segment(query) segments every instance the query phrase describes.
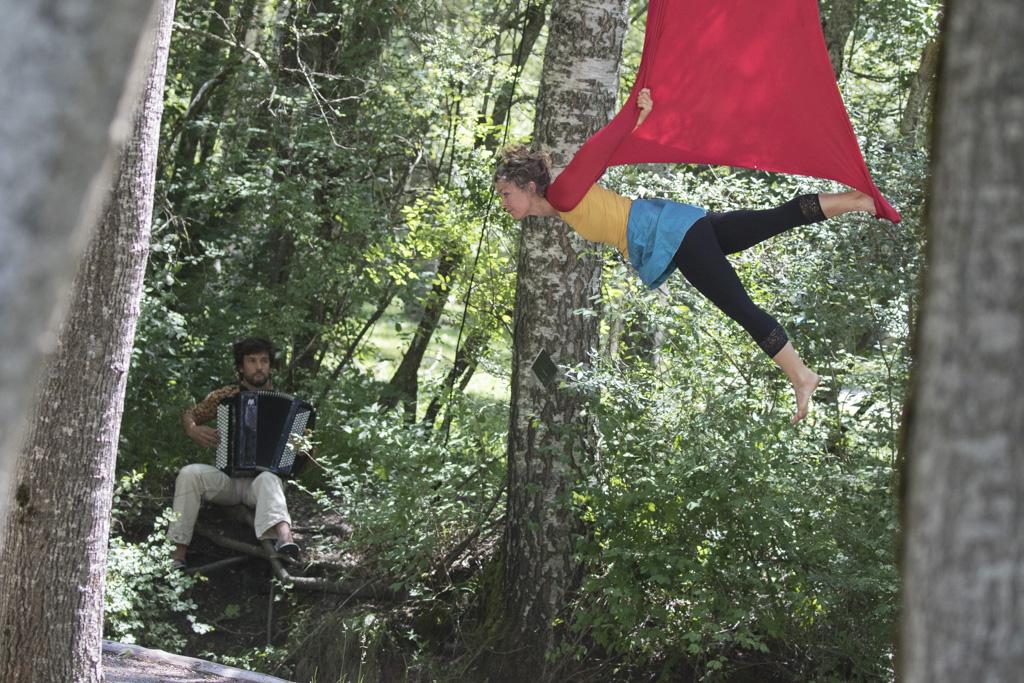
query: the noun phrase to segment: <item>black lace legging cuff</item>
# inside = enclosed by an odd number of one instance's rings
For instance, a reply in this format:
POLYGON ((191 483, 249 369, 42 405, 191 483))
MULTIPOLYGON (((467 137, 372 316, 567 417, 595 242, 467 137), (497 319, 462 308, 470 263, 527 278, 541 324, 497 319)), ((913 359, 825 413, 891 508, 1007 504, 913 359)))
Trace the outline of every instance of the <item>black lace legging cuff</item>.
POLYGON ((820 222, 827 219, 821 207, 818 193, 801 195, 796 198, 802 215, 808 223, 820 222))
POLYGON ((788 342, 788 337, 781 325, 776 325, 769 334, 757 343, 768 356, 774 358, 788 342))
POLYGON ((709 213, 690 227, 674 257, 674 262, 686 279, 716 306, 743 327, 751 337, 772 358, 788 343, 788 337, 776 319, 754 303, 750 298, 725 255, 742 251, 790 229, 825 219, 817 194, 800 195, 775 208, 762 210, 742 210, 723 213, 709 213))

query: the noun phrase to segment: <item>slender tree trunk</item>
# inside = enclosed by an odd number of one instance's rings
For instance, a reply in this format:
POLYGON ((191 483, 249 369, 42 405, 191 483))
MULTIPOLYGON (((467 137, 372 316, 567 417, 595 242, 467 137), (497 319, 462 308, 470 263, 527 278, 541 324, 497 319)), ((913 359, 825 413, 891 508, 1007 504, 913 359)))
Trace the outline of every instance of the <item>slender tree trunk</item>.
POLYGON ((623 323, 620 337, 617 342, 619 357, 630 363, 645 365, 655 370, 660 362, 661 350, 665 337, 663 329, 644 312, 637 311, 630 318, 623 323))
MULTIPOLYGON (((458 382, 455 392, 459 394, 464 394, 469 383, 477 367, 476 359, 469 363, 458 382)), ((453 413, 450 409, 450 403, 446 411, 440 427, 440 433, 449 434, 450 425, 453 419, 453 413)))
POLYGON ((20 0, 7 6, 0 27, 0 92, 5 93, 6 109, 0 120, 0 238, 0 347, 3 351, 0 363, 0 520, 6 515, 11 470, 22 442, 22 426, 40 363, 55 341, 49 331, 59 316, 74 269, 96 220, 102 199, 102 182, 114 168, 106 159, 112 147, 111 133, 123 130, 110 124, 118 117, 118 103, 125 90, 138 43, 153 3, 124 0, 78 0, 72 3, 55 3, 49 0, 20 0))
MULTIPOLYGON (((205 29, 209 34, 201 43, 202 58, 198 60, 192 79, 187 116, 194 119, 204 112, 214 98, 214 93, 227 80, 228 66, 225 62, 225 47, 222 41, 228 30, 227 22, 230 12, 231 0, 216 0, 209 11, 205 29)), ((174 161, 174 174, 179 180, 189 173, 196 162, 196 156, 203 134, 199 128, 188 121, 183 121, 174 161)), ((184 188, 179 188, 178 194, 172 197, 172 202, 176 204, 188 193, 184 188)), ((234 56, 227 56, 227 60, 234 60, 234 56)))
POLYGON ((1017 0, 990 0, 982 2, 948 1, 938 92, 933 180, 930 196, 929 256, 917 342, 916 367, 906 435, 906 476, 903 614, 899 660, 901 680, 911 682, 1020 681, 1024 666, 1024 406, 1022 399, 1024 332, 1024 148, 1024 50, 1024 6, 1017 0))
MULTIPOLYGON (((230 36, 239 44, 245 45, 247 31, 253 28, 255 5, 254 0, 245 0, 236 4, 236 11, 230 36)), ((226 116, 230 116, 229 107, 230 94, 234 91, 230 88, 214 88, 207 98, 208 103, 204 108, 208 119, 221 120, 226 116)), ((203 165, 214 152, 220 137, 218 126, 209 126, 199 135, 198 154, 198 164, 203 165)), ((233 48, 229 60, 234 60, 234 64, 229 61, 219 66, 225 76, 217 81, 219 85, 227 82, 235 64, 241 64, 251 58, 248 54, 235 55, 237 48, 233 48)))
POLYGON ((473 330, 462 345, 457 351, 452 367, 448 373, 437 395, 434 396, 425 412, 422 424, 432 428, 440 411, 441 407, 449 401, 457 383, 464 387, 473 373, 481 356, 491 338, 490 330, 485 327, 480 327, 473 330))
POLYGON ((828 16, 823 21, 823 29, 826 45, 835 76, 838 80, 843 70, 846 45, 858 18, 860 0, 830 0, 828 16))
POLYGON ((365 320, 359 331, 349 345, 342 360, 339 364, 337 369, 332 373, 332 381, 336 379, 340 370, 348 366, 367 333, 385 313, 395 295, 397 289, 392 280, 385 285, 378 299, 376 307, 372 315, 365 320))
MULTIPOLYGON (((359 124, 360 109, 363 105, 361 94, 369 87, 367 79, 388 46, 392 34, 409 16, 403 9, 406 4, 397 0, 370 0, 353 4, 337 0, 312 0, 297 4, 292 13, 292 20, 299 30, 283 34, 279 49, 281 66, 295 70, 286 74, 303 87, 317 87, 317 97, 331 101, 329 125, 333 126, 340 140, 349 135, 361 135, 359 124), (331 15, 337 15, 327 29, 317 23, 331 15), (344 22, 336 19, 345 16, 344 22)), ((293 367, 313 375, 320 371, 315 358, 324 351, 315 331, 299 330, 291 341, 294 347, 307 350, 296 362, 293 367)), ((288 281, 296 251, 292 234, 282 234, 276 246, 275 280, 281 283, 288 281)), ((315 206, 327 226, 334 223, 334 210, 326 194, 317 193, 315 206)), ((321 328, 326 321, 326 310, 313 304, 300 303, 307 308, 305 318, 321 328)), ((340 176, 348 172, 344 167, 333 170, 340 176)), ((352 162, 362 167, 364 160, 352 162)))
POLYGON ((606 355, 613 360, 619 358, 620 352, 620 348, 625 332, 625 321, 621 314, 608 321, 608 330, 606 348, 606 355))
MULTIPOLYGON (((513 367, 508 455, 508 511, 503 543, 503 608, 500 631, 505 635, 491 661, 492 675, 504 680, 554 680, 558 664, 547 660, 556 642, 554 623, 580 576, 572 557, 572 537, 580 529, 571 505, 571 491, 579 469, 595 457, 594 428, 579 394, 541 383, 530 368, 543 350, 559 365, 587 364, 598 343, 598 318, 577 313, 578 309, 591 309, 600 294, 601 263, 579 237, 558 219, 529 219, 521 231, 513 343, 513 367)), ((582 142, 609 120, 615 108, 627 6, 626 0, 556 0, 552 9, 535 125, 535 144, 551 152, 558 165, 564 165, 582 142)))
MULTIPOLYGON (((532 53, 533 47, 545 24, 549 0, 542 0, 537 4, 529 3, 524 14, 524 22, 519 43, 511 61, 510 68, 513 72, 521 72, 532 53)), ((487 149, 495 150, 501 141, 501 136, 496 129, 504 126, 513 105, 517 82, 510 81, 503 84, 495 100, 490 119, 495 129, 487 133, 482 142, 487 149)))
POLYGON ((932 37, 924 47, 918 71, 911 83, 910 88, 900 124, 900 133, 912 143, 916 145, 921 131, 921 119, 927 115, 937 71, 939 55, 940 37, 937 35, 932 37))
POLYGON ((175 0, 163 0, 142 104, 137 108, 131 140, 123 156, 118 183, 98 232, 91 240, 74 282, 71 306, 61 328, 55 353, 50 357, 17 469, 14 501, 6 523, 4 550, 0 558, 0 679, 7 683, 47 681, 102 681, 101 656, 103 586, 115 463, 125 388, 148 250, 165 71, 175 0))
POLYGON ((380 401, 381 405, 390 409, 401 401, 408 421, 415 421, 418 392, 418 374, 424 355, 442 316, 455 271, 463 259, 463 255, 453 248, 444 248, 439 258, 438 269, 418 326, 408 349, 391 379, 384 389, 380 401))

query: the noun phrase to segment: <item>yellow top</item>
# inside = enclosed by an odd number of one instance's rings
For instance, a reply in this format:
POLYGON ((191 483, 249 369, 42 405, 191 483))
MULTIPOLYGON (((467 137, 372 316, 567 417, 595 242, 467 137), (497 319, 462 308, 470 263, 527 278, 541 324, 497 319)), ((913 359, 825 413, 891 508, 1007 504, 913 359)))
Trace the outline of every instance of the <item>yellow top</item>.
POLYGON ((581 201, 569 212, 559 212, 560 217, 574 229, 580 236, 589 241, 606 243, 616 247, 628 261, 627 230, 629 214, 632 200, 595 184, 587 192, 581 201))

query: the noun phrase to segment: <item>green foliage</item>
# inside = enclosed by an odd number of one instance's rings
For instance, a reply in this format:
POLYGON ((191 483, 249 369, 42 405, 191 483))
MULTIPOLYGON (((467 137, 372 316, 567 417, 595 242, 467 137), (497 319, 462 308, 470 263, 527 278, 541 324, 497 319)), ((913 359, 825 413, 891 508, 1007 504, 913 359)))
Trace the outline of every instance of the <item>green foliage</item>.
POLYGON ((271 646, 260 648, 255 648, 241 655, 228 655, 223 653, 206 650, 199 653, 199 657, 225 665, 245 670, 260 672, 277 672, 287 659, 289 653, 285 650, 271 646))
POLYGON ((447 444, 420 428, 411 428, 396 414, 378 412, 376 406, 371 406, 338 416, 342 426, 332 442, 329 453, 321 452, 320 460, 328 469, 322 486, 314 494, 326 513, 340 513, 353 527, 352 535, 333 548, 364 559, 362 568, 375 576, 390 577, 394 589, 407 591, 415 599, 436 588, 437 578, 433 573, 443 569, 442 558, 479 525, 493 519, 494 503, 503 474, 504 431, 494 406, 462 406, 457 424, 447 444))
MULTIPOLYGON (((828 418, 793 434, 776 403, 789 404, 784 386, 771 391, 752 390, 739 372, 750 371, 754 383, 771 382, 768 375, 751 366, 729 372, 720 363, 708 371, 694 364, 655 375, 619 365, 605 368, 585 378, 590 389, 600 389, 604 449, 600 465, 574 496, 590 532, 579 544, 580 560, 590 567, 572 626, 607 654, 624 657, 626 665, 657 663, 663 675, 692 665, 705 672, 772 658, 789 668, 799 667, 806 678, 832 674, 844 680, 878 677, 885 672, 896 585, 892 546, 895 523, 888 443, 875 443, 838 453, 828 438, 828 418)), ((843 421, 849 431, 870 431, 868 419, 843 421)))
MULTIPOLYGON (((403 649, 405 666, 428 670, 481 596, 479 566, 493 557, 499 538, 508 406, 455 389, 449 413, 433 429, 376 409, 382 384, 415 327, 443 254, 460 257, 431 355, 420 371, 420 407, 442 394, 468 295, 465 337, 482 331, 484 349, 471 361, 508 378, 518 226, 501 213, 492 194, 491 107, 510 79, 523 4, 330 0, 307 3, 218 2, 223 18, 206 2, 180 0, 170 63, 152 251, 131 369, 119 457, 121 472, 136 472, 120 485, 115 514, 124 537, 112 539, 106 627, 112 636, 177 647, 185 640, 180 625, 214 620, 186 598, 191 579, 168 571, 164 541, 148 532, 180 466, 201 456, 180 430, 178 411, 232 378, 230 341, 252 332, 272 337, 282 349, 275 384, 318 402, 317 461, 303 479, 325 519, 344 519, 351 536, 318 535, 312 545, 404 590, 409 600, 391 610, 347 607, 327 616, 302 604, 292 642, 339 623, 345 671, 369 681, 375 653, 403 649), (473 537, 454 568, 444 558, 473 537)), ((592 397, 602 434, 601 459, 578 484, 573 498, 586 528, 576 544, 584 585, 567 618, 565 653, 613 681, 696 676, 718 681, 755 667, 795 680, 875 680, 889 677, 895 605, 893 472, 923 244, 922 215, 927 184, 928 152, 897 133, 910 79, 936 25, 937 1, 861 3, 840 86, 876 181, 905 217, 899 226, 853 217, 804 228, 734 258, 737 271, 754 298, 780 319, 808 364, 824 377, 811 418, 795 430, 787 426, 792 399, 784 380, 745 335, 677 276, 663 293, 646 293, 617 255, 608 257, 600 306, 602 332, 593 367, 573 369, 574 387, 592 397)), ((735 169, 655 166, 613 169, 605 181, 630 196, 667 196, 717 210, 776 205, 800 192, 833 190, 826 182, 735 169)), ((510 137, 529 138, 545 38, 543 34, 517 82, 510 137)), ((282 664, 282 650, 255 648, 228 661, 265 669, 282 664)), ((623 93, 639 61, 643 24, 637 21, 626 39, 623 93)), ((634 2, 629 14, 643 18, 643 3, 634 2)))
MULTIPOLYGON (((578 389, 594 397, 603 437, 601 459, 573 496, 588 533, 579 539, 578 559, 587 569, 582 592, 573 608, 566 654, 612 662, 608 676, 623 680, 652 671, 665 678, 692 674, 703 680, 728 680, 740 670, 789 671, 795 680, 878 680, 890 678, 897 581, 893 549, 897 525, 894 483, 899 419, 909 375, 908 341, 920 262, 920 208, 925 159, 917 152, 889 153, 890 159, 876 166, 883 181, 889 172, 901 177, 892 198, 905 215, 899 227, 864 218, 846 218, 804 228, 735 257, 734 266, 755 300, 763 301, 782 322, 807 363, 823 375, 812 416, 796 430, 787 425, 793 398, 785 380, 739 329, 680 280, 670 280, 667 294, 645 293, 624 278, 623 266, 612 259, 605 282, 605 335, 618 343, 616 357, 601 356, 593 370, 577 369, 578 389)), ((615 181, 635 194, 676 197, 716 209, 777 204, 804 190, 798 180, 723 169, 666 172, 631 169, 619 173, 615 181)))
MULTIPOLYGON (((111 537, 108 549, 104 599, 104 623, 105 637, 122 642, 179 651, 184 647, 188 635, 181 630, 182 623, 186 622, 193 633, 202 634, 213 629, 196 617, 197 604, 186 596, 197 580, 172 567, 169 558, 172 547, 164 533, 170 513, 164 513, 156 521, 156 531, 140 542, 133 543, 117 536, 111 537)), ((115 495, 114 519, 133 512, 122 504, 139 491, 142 476, 135 472, 120 478, 115 495)))
POLYGON ((162 534, 157 533, 140 543, 134 544, 112 536, 109 548, 104 600, 105 637, 122 642, 133 643, 175 651, 184 647, 188 635, 181 630, 182 617, 193 633, 203 634, 211 629, 196 617, 197 604, 185 596, 195 580, 170 566, 169 559, 171 548, 162 534))

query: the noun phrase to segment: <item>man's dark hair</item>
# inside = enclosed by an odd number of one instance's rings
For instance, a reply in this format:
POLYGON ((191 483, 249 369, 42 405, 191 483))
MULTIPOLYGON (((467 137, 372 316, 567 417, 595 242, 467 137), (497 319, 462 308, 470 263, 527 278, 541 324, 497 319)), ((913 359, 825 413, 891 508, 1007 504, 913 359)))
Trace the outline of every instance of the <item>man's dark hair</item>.
POLYGON ((275 349, 273 344, 270 340, 260 337, 247 337, 237 341, 233 345, 233 350, 236 370, 242 367, 243 360, 246 355, 255 354, 263 352, 267 353, 270 359, 271 367, 275 365, 275 349))

